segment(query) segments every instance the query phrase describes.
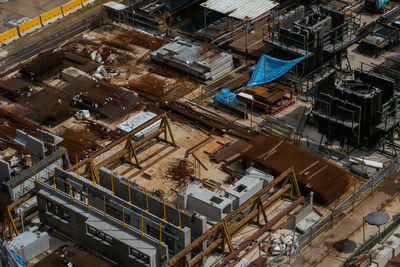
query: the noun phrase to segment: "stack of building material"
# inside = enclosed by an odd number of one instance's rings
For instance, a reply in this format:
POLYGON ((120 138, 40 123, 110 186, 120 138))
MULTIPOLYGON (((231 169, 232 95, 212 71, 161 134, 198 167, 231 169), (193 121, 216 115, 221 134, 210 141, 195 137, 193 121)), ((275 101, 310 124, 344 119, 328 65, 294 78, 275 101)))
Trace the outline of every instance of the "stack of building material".
POLYGON ((230 158, 238 153, 240 153, 244 150, 245 150, 248 145, 246 141, 239 139, 235 141, 215 152, 212 156, 212 160, 213 160, 218 163, 222 161, 228 161, 230 158))
MULTIPOLYGON (((137 114, 125 121, 118 125, 116 128, 124 134, 126 134, 144 124, 152 119, 158 115, 152 112, 146 112, 144 111, 137 114)), ((152 124, 135 134, 133 137, 135 140, 139 140, 147 136, 158 128, 160 127, 161 120, 158 120, 158 121, 152 124)))
POLYGON ((191 74, 197 78, 204 81, 213 81, 230 72, 234 68, 232 55, 224 52, 220 52, 216 50, 183 38, 177 38, 175 42, 170 43, 151 53, 151 58, 155 60, 177 68, 191 74))

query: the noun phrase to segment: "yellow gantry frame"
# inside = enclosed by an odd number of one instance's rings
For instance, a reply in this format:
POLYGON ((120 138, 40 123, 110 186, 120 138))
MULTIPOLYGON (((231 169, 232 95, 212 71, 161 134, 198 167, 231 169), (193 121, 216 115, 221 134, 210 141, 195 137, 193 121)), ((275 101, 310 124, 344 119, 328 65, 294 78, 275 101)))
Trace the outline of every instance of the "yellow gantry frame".
POLYGON ((224 251, 227 244, 229 252, 234 251, 234 247, 232 243, 232 238, 245 228, 246 226, 254 221, 258 224, 262 226, 260 218, 262 214, 264 221, 264 226, 268 221, 266 214, 266 209, 270 207, 280 199, 285 193, 289 191, 289 195, 292 199, 295 192, 297 198, 301 196, 293 166, 290 167, 265 187, 263 188, 235 210, 226 216, 222 221, 218 223, 180 252, 167 262, 165 266, 173 266, 176 264, 187 267, 193 266, 197 264, 206 256, 219 247, 224 251), (207 243, 207 247, 204 249, 194 257, 188 260, 186 256, 203 243, 207 243), (265 196, 268 191, 281 183, 281 188, 276 192, 274 194, 265 196), (241 213, 246 209, 249 209, 242 216, 241 213))
POLYGON ((166 113, 163 113, 150 120, 118 139, 112 142, 80 162, 76 163, 75 165, 68 169, 68 171, 77 171, 81 167, 86 165, 84 174, 88 174, 89 179, 93 181, 93 184, 99 183, 98 170, 101 167, 105 167, 118 160, 123 159, 128 155, 128 162, 136 167, 141 168, 139 160, 138 161, 136 150, 149 141, 154 138, 161 140, 176 147, 175 141, 168 118, 166 113), (160 127, 156 131, 136 142, 132 142, 132 137, 140 131, 151 125, 161 119, 160 127), (123 149, 102 161, 96 164, 94 162, 95 158, 115 147, 125 141, 125 145, 123 149), (164 134, 164 139, 160 138, 160 134, 164 134), (169 135, 170 140, 167 139, 169 135))
POLYGON ((14 219, 12 215, 12 213, 15 209, 17 207, 29 200, 34 196, 37 194, 34 192, 29 194, 28 194, 22 198, 17 201, 12 203, 6 208, 5 217, 4 216, 2 231, 3 235, 8 237, 13 240, 14 235, 18 237, 19 233, 17 229, 16 224, 20 219, 20 217, 18 217, 14 219))

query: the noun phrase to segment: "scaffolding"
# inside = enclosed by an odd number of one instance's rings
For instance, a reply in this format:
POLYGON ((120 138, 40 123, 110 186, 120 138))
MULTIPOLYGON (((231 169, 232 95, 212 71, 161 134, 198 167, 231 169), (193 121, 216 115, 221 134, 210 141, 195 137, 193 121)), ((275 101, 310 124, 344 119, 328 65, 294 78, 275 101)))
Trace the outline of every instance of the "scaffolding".
MULTIPOLYGON (((350 11, 342 13, 343 21, 340 25, 336 25, 329 19, 331 12, 337 12, 325 7, 320 7, 320 12, 309 15, 304 18, 304 8, 300 6, 297 10, 287 14, 277 13, 272 15, 269 19, 267 25, 263 30, 263 40, 274 47, 276 56, 286 59, 291 59, 295 57, 305 56, 306 58, 292 70, 285 74, 285 78, 297 83, 297 93, 307 92, 314 86, 314 82, 324 75, 328 71, 334 69, 342 71, 342 62, 347 56, 347 47, 357 40, 357 34, 360 28, 361 18, 359 14, 354 14, 350 11), (318 26, 323 30, 317 31, 318 26), (332 27, 328 28, 330 23, 332 23, 332 27)), ((309 97, 307 93, 306 100, 307 102, 309 97)))
POLYGON ((314 98, 314 102, 313 115, 319 119, 319 129, 322 134, 319 146, 321 150, 323 145, 322 143, 325 135, 328 139, 328 143, 332 143, 335 136, 339 136, 341 146, 344 150, 344 145, 355 141, 358 145, 360 143, 361 129, 360 125, 361 119, 361 106, 350 103, 348 101, 340 99, 324 93, 321 93, 319 97, 314 98), (336 133, 339 129, 340 133, 336 133))

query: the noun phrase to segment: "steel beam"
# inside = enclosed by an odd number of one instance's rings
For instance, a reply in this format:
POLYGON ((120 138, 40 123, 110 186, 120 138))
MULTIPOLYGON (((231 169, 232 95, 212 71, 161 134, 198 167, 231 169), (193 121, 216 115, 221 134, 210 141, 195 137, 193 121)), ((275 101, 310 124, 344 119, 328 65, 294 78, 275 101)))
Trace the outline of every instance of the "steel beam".
POLYGON ((4 219, 2 230, 3 235, 6 235, 6 231, 8 228, 9 235, 12 240, 13 238, 13 231, 17 237, 19 233, 16 226, 14 218, 12 216, 12 211, 17 207, 29 200, 37 194, 34 190, 33 192, 28 194, 22 198, 10 204, 6 209, 6 215, 4 219))
POLYGON ((239 253, 249 246, 258 238, 277 223, 285 216, 292 211, 304 201, 304 197, 302 196, 294 202, 289 205, 285 210, 281 212, 276 216, 267 224, 261 228, 255 233, 251 236, 236 249, 226 257, 222 260, 223 261, 219 263, 214 267, 222 267, 226 264, 231 260, 235 258, 239 253))
POLYGON ((251 206, 275 186, 282 182, 283 182, 283 188, 267 199, 267 202, 262 204, 264 210, 282 196, 285 192, 294 187, 299 198, 301 193, 299 192, 296 178, 294 174, 294 168, 290 167, 265 187, 263 188, 235 210, 226 216, 224 220, 215 225, 205 233, 176 255, 168 262, 167 261, 166 266, 172 266, 184 260, 188 254, 212 236, 213 236, 218 238, 210 244, 185 265, 188 266, 192 266, 199 262, 204 257, 213 251, 224 242, 224 237, 219 234, 224 231, 224 223, 226 223, 226 232, 230 235, 229 239, 231 240, 233 236, 239 232, 259 214, 260 210, 259 208, 250 211, 243 216, 241 213, 246 209, 251 206))
POLYGON ((136 128, 122 137, 112 142, 103 148, 95 152, 85 159, 68 169, 68 171, 73 171, 80 168, 82 166, 86 165, 85 174, 89 173, 90 178, 94 181, 98 183, 99 181, 96 169, 97 170, 101 167, 106 167, 118 160, 128 155, 129 159, 129 163, 134 164, 133 161, 134 158, 136 167, 141 168, 137 155, 136 150, 145 144, 152 139, 156 138, 160 140, 160 134, 164 133, 165 142, 171 144, 175 147, 177 147, 171 129, 168 119, 167 115, 168 114, 164 113, 157 116, 136 128), (159 128, 147 136, 136 142, 132 142, 132 137, 139 132, 147 127, 151 125, 161 119, 161 123, 159 128), (105 153, 115 147, 123 143, 126 142, 124 148, 100 162, 94 165, 94 160, 99 156, 105 153), (167 134, 169 133, 171 141, 167 141, 167 134))
MULTIPOLYGON (((136 128, 122 137, 112 142, 103 148, 90 155, 89 157, 79 162, 70 168, 68 171, 72 171, 88 163, 89 161, 94 159, 100 155, 108 151, 114 147, 120 144, 128 139, 132 138, 132 136, 156 122, 161 119, 166 119, 167 121, 167 125, 169 125, 167 115, 168 114, 164 113, 157 116, 136 128)), ((139 147, 137 146, 139 145, 135 144, 136 148, 139 147)), ((175 144, 174 140, 172 144, 175 144)), ((172 137, 172 133, 170 132, 170 133, 172 137)))

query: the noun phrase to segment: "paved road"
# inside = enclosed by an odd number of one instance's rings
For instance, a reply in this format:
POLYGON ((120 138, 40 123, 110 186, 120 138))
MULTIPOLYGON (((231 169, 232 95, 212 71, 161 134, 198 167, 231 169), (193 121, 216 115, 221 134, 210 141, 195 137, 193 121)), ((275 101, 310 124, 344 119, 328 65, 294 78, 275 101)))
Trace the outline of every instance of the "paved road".
POLYGON ((314 240, 311 245, 306 247, 298 253, 291 263, 292 266, 339 266, 345 262, 355 249, 346 253, 338 253, 334 248, 335 243, 336 243, 347 238, 353 240, 359 248, 363 240, 359 238, 359 231, 362 226, 362 218, 370 213, 379 209, 387 202, 391 200, 400 190, 399 174, 390 180, 388 180, 378 187, 373 194, 369 196, 357 206, 354 211, 350 213, 346 216, 330 230, 325 233, 314 240))
POLYGON ((0 59, 0 71, 4 72, 6 70, 18 64, 18 63, 31 57, 43 50, 53 47, 62 42, 85 30, 99 26, 100 22, 100 15, 101 5, 93 8, 89 7, 81 13, 69 16, 45 28, 41 31, 33 33, 18 39, 5 47, 5 49, 9 52, 7 56, 0 59))
POLYGON ((7 1, 0 1, 0 32, 3 32, 7 30, 16 26, 15 24, 13 27, 12 23, 16 23, 19 19, 24 18, 32 18, 37 16, 64 4, 70 0, 9 0, 7 1))

